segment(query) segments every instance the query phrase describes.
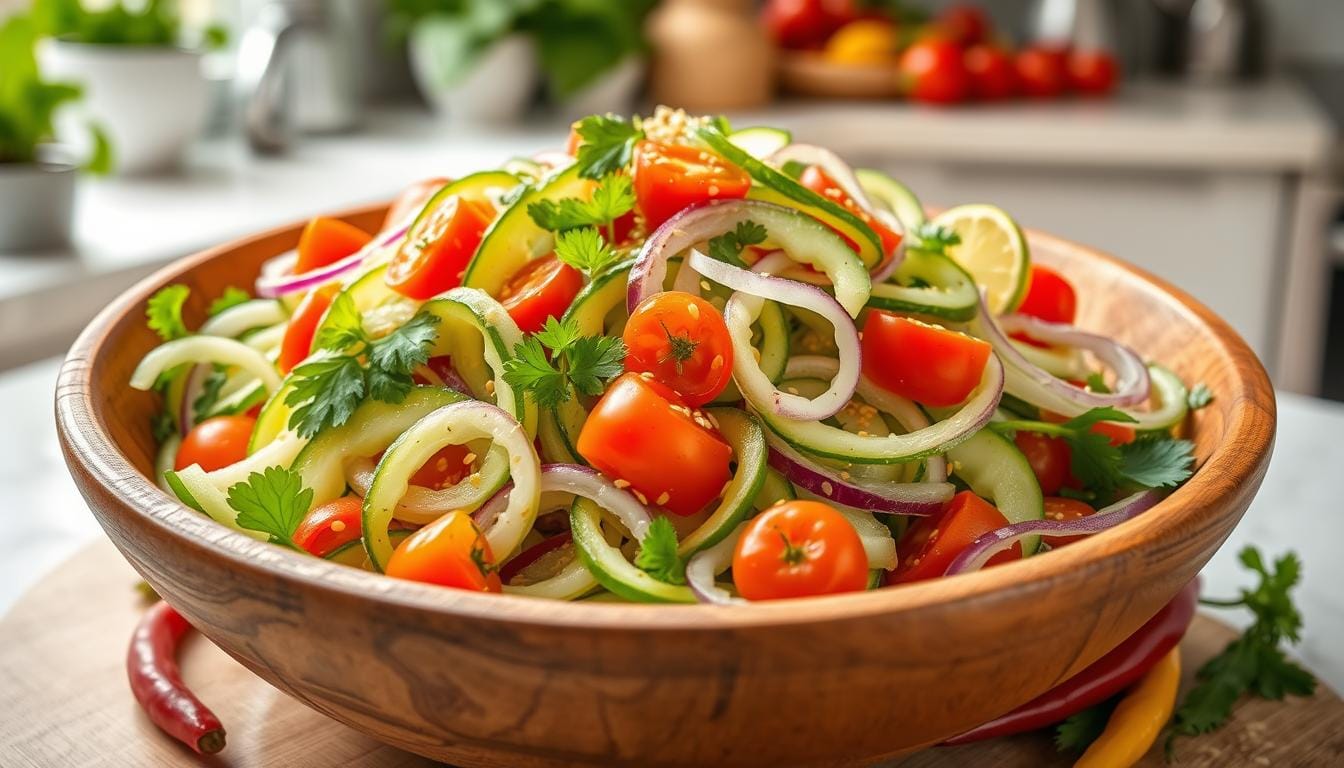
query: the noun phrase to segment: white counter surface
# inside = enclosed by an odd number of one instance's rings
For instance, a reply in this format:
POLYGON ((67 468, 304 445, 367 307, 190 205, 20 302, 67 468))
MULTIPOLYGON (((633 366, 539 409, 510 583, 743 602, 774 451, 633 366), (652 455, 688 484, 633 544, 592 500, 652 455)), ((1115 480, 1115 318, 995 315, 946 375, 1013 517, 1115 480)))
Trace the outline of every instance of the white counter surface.
MULTIPOLYGON (((1344 596, 1338 588, 1344 581, 1344 558, 1339 557, 1339 543, 1344 540, 1344 516, 1340 516, 1337 476, 1344 467, 1344 406, 1292 395, 1280 395, 1277 448, 1262 489, 1237 529, 1204 570, 1206 596, 1233 597, 1239 587, 1251 585, 1235 557, 1245 544, 1256 544, 1268 557, 1295 549, 1304 561, 1304 580, 1295 597, 1306 619, 1299 655, 1336 690, 1344 690, 1344 596)), ((48 360, 0 375, 0 401, 6 404, 8 416, 0 424, 0 487, 5 489, 4 511, 0 513, 0 541, 7 542, 6 556, 0 559, 0 615, 30 586, 89 541, 102 534, 69 477, 57 444, 51 406, 59 362, 48 360)), ((1247 616, 1238 611, 1217 611, 1216 615, 1233 623, 1246 624, 1247 616)))

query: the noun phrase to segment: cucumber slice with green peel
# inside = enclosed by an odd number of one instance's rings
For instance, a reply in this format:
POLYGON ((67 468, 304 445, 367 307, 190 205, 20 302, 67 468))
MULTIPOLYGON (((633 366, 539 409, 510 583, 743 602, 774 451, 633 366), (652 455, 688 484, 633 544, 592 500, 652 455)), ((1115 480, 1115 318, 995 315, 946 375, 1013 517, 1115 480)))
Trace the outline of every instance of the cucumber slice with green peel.
MULTIPOLYGON (((356 539, 342 545, 323 557, 328 561, 355 568, 364 569, 368 561, 366 553, 360 540, 356 539)), ((389 532, 389 537, 394 550, 399 545, 415 531, 409 530, 397 530, 389 532)))
POLYGON ((265 540, 267 535, 259 532, 240 528, 236 521, 238 513, 227 501, 228 489, 237 484, 247 482, 253 473, 259 473, 270 467, 289 467, 307 442, 293 433, 285 432, 270 442, 262 449, 235 463, 209 473, 195 464, 181 470, 165 473, 165 480, 183 503, 206 514, 220 524, 254 538, 265 540))
POLYGON ((619 308, 624 313, 628 277, 635 260, 628 260, 611 267, 595 277, 580 291, 564 314, 563 320, 577 322, 580 334, 584 336, 600 336, 606 333, 608 318, 612 311, 619 308))
POLYGON ((528 206, 542 200, 556 201, 572 197, 586 199, 591 196, 597 182, 579 176, 578 167, 574 166, 542 182, 541 186, 528 189, 499 216, 486 232, 480 245, 465 271, 462 285, 479 289, 497 297, 506 282, 525 264, 550 252, 554 243, 553 233, 538 226, 528 213, 528 206))
MULTIPOLYGON (((947 452, 955 475, 963 481, 978 495, 991 501, 1010 524, 1044 518, 1043 498, 1039 483, 1026 458, 1010 440, 986 428, 947 452)), ((1022 538, 1022 552, 1024 557, 1035 553, 1039 545, 1039 537, 1022 538)))
POLYGON ((1157 401, 1156 407, 1151 410, 1143 411, 1132 409, 1122 409, 1129 415, 1137 421, 1126 425, 1140 431, 1167 431, 1173 429, 1185 420, 1189 412, 1188 391, 1183 381, 1169 369, 1157 364, 1149 364, 1148 369, 1150 377, 1152 395, 1157 401))
POLYGON ((976 283, 986 290, 988 310, 997 315, 1014 311, 1025 297, 1030 274, 1030 258, 1027 240, 1014 220, 1003 210, 992 205, 970 204, 948 209, 934 218, 933 223, 951 230, 959 236, 960 243, 946 247, 947 255, 969 273, 976 283))
POLYGON ((583 565, 602 587, 619 596, 636 602, 677 603, 696 603, 696 598, 687 586, 669 584, 658 580, 629 562, 620 548, 609 543, 602 528, 602 510, 592 501, 580 497, 575 500, 570 510, 570 525, 578 556, 583 565))
POLYGON ((734 131, 728 135, 728 140, 748 153, 755 158, 763 160, 788 145, 792 142, 792 135, 789 131, 777 128, 765 126, 754 126, 734 131))
POLYGON ((719 504, 704 522, 680 541, 678 551, 684 558, 718 543, 754 510, 753 506, 766 480, 768 453, 762 426, 757 418, 739 409, 714 407, 705 410, 733 451, 733 460, 737 466, 733 476, 724 490, 719 504))
POLYGON ((838 204, 804 187, 797 181, 757 159, 716 129, 707 127, 698 130, 696 136, 713 150, 748 173, 754 182, 747 197, 774 203, 800 211, 819 220, 840 233, 857 246, 859 259, 867 271, 874 268, 886 257, 880 240, 871 228, 855 215, 838 204))
POLYGON ((558 600, 573 600, 581 598, 598 587, 598 581, 580 557, 576 554, 575 558, 552 577, 536 583, 523 586, 503 585, 503 592, 510 594, 558 600))
MULTIPOLYGON (((759 365, 762 371, 772 383, 777 383, 783 378, 790 353, 790 327, 787 314, 778 302, 764 301, 761 313, 753 326, 754 347, 760 351, 759 365)), ((739 402, 743 397, 735 382, 730 380, 723 393, 714 399, 713 404, 719 405, 739 402)))
POLYGON ((796 490, 791 482, 783 474, 772 468, 767 467, 765 479, 753 503, 754 510, 760 512, 782 501, 794 500, 798 498, 796 490))
POLYGON ((941 254, 910 249, 888 282, 873 285, 867 304, 871 308, 930 316, 954 322, 964 322, 974 317, 978 311, 979 291, 972 277, 951 259, 941 254))
POLYGON ((538 436, 546 463, 568 463, 584 465, 588 463, 578 452, 576 446, 577 439, 588 416, 588 411, 573 397, 552 408, 539 408, 538 436))
POLYGON ((907 233, 914 233, 926 220, 926 215, 922 204, 914 193, 906 186, 885 173, 871 169, 856 169, 855 174, 858 182, 870 199, 885 206, 902 224, 907 233))

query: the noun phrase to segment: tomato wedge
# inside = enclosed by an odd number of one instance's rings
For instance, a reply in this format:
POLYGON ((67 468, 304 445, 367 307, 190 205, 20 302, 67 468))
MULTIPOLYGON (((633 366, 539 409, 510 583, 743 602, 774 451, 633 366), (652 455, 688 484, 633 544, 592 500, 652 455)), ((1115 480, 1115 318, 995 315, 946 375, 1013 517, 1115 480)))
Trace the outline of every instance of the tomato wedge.
MULTIPOLYGON (((812 165, 804 170, 799 180, 803 186, 816 193, 840 204, 863 221, 878 237, 884 250, 883 262, 879 269, 893 257, 902 240, 902 235, 888 228, 868 211, 858 205, 840 186, 836 181, 819 166, 812 165)), ((857 253, 859 246, 846 236, 841 235, 857 253)))
POLYGON ((441 202, 425 209, 411 226, 406 238, 388 266, 385 279, 388 286, 409 298, 423 301, 461 284, 463 274, 496 214, 489 202, 472 200, 453 195, 441 202))
POLYGON ((692 515, 717 497, 729 477, 732 451, 704 417, 692 412, 671 389, 637 374, 627 373, 615 380, 591 412, 580 433, 576 447, 582 458, 619 484, 625 484, 648 501, 681 516, 692 515))
POLYGON ((710 151, 690 146, 665 144, 648 140, 638 142, 634 151, 633 183, 638 209, 645 220, 646 230, 651 231, 688 206, 716 199, 740 199, 746 196, 751 185, 750 177, 746 172, 710 151))
POLYGON ((527 263, 506 282, 499 297, 502 305, 524 333, 534 333, 540 331, 549 317, 561 317, 583 287, 583 274, 551 254, 527 263))
POLYGON ((421 209, 438 191, 452 181, 445 177, 431 177, 415 183, 405 189, 394 201, 389 208, 383 224, 384 229, 399 223, 421 209))
POLYGON ((863 330, 861 342, 863 372, 877 384, 895 393, 929 406, 950 406, 963 402, 978 386, 991 350, 988 343, 970 336, 883 311, 875 310, 870 312, 863 330))
POLYGON ((732 376, 733 350, 726 325, 719 311, 706 300, 685 292, 669 291, 652 295, 638 305, 626 324, 623 339, 629 351, 625 361, 626 371, 649 372, 659 381, 676 391, 687 405, 698 406, 709 402, 723 392, 732 376))
POLYGON ((285 331, 276 363, 277 367, 282 374, 286 374, 311 354, 316 329, 332 302, 339 288, 336 284, 327 284, 308 293, 295 310, 285 331))
MULTIPOLYGON (((962 491, 955 496, 941 513, 920 519, 906 533, 898 545, 898 566, 887 577, 887 584, 905 583, 943 576, 955 557, 980 536, 1007 525, 1008 521, 995 507, 969 491, 962 491)), ((993 556, 985 566, 1008 562, 1021 557, 1020 543, 1015 543, 1011 548, 993 556)))
POLYGON ((386 574, 393 577, 424 582, 473 591, 498 593, 502 591, 501 582, 489 543, 468 514, 460 511, 453 511, 408 536, 394 551, 387 565, 386 574))
POLYGON ((735 548, 732 569, 734 583, 742 597, 752 600, 766 600, 861 591, 866 588, 868 580, 868 560, 860 538, 848 520, 833 508, 817 501, 799 500, 782 503, 768 509, 748 523, 735 548))
POLYGON ((209 472, 234 464, 247 456, 247 447, 256 421, 253 417, 242 415, 228 415, 209 418, 196 425, 183 439, 174 462, 174 470, 181 470, 194 464, 209 472))
POLYGON ((339 219, 324 217, 316 217, 308 222, 301 235, 298 247, 294 273, 301 274, 334 263, 358 251, 371 241, 372 236, 360 229, 339 219))
POLYGON ((1055 270, 1039 264, 1031 264, 1028 290, 1021 304, 1016 311, 1020 314, 1028 315, 1049 322, 1071 324, 1075 321, 1077 301, 1076 293, 1071 284, 1055 270))
POLYGON ((305 516, 294 533, 293 539, 300 548, 318 557, 324 557, 340 547, 360 538, 362 534, 362 499, 357 496, 346 496, 326 503, 315 508, 305 516))

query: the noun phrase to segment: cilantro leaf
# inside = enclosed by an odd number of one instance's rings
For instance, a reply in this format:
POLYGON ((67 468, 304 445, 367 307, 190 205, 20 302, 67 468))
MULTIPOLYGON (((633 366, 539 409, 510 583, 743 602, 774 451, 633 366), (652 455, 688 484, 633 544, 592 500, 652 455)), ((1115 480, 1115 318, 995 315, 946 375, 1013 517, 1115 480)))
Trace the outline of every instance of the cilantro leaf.
POLYGON ((302 364, 293 370, 296 375, 291 392, 285 397, 285 404, 295 409, 288 424, 303 437, 312 437, 328 426, 340 426, 348 420, 363 399, 367 390, 365 373, 356 358, 347 356, 332 356, 302 364))
POLYGON ((1089 391, 1096 393, 1106 394, 1111 392, 1102 374, 1098 372, 1091 372, 1086 378, 1086 386, 1089 391))
POLYGON ((632 121, 613 115, 591 115, 580 121, 575 128, 582 141, 577 152, 576 164, 582 177, 597 179, 624 168, 629 164, 635 143, 643 137, 643 133, 632 121))
POLYGON ((251 296, 245 291, 234 286, 227 286, 222 294, 211 302, 207 311, 208 316, 212 317, 228 309, 251 300, 251 296))
POLYGON ((419 312, 408 321, 388 335, 369 344, 368 357, 371 370, 376 370, 405 379, 405 383, 410 386, 410 375, 415 369, 428 361, 430 348, 437 337, 437 326, 440 321, 438 316, 429 312, 419 312))
POLYGON ((1077 430, 1086 430, 1100 422, 1107 421, 1121 423, 1135 423, 1136 419, 1113 407, 1102 407, 1092 409, 1063 423, 1063 428, 1077 430))
POLYGON ((634 561, 635 565, 658 581, 678 585, 685 584, 685 565, 677 551, 678 544, 676 530, 666 517, 656 516, 652 521, 645 535, 634 561))
POLYGON ((606 380, 620 374, 623 370, 627 350, 622 338, 602 336, 579 339, 565 354, 568 364, 568 374, 571 382, 576 389, 583 394, 592 396, 599 395, 603 392, 606 380))
POLYGON ((738 223, 734 230, 710 239, 708 245, 709 257, 743 268, 747 266, 741 258, 741 254, 745 247, 762 243, 766 240, 768 234, 765 227, 751 220, 747 220, 738 223))
POLYGON ((1058 751, 1083 751, 1101 736, 1119 699, 1114 698, 1077 712, 1055 726, 1054 743, 1058 751))
POLYGON ((961 244, 961 238, 955 231, 947 227, 931 222, 925 222, 917 228, 914 234, 914 243, 916 248, 923 251, 941 254, 945 254, 948 247, 961 244))
POLYGON ((1205 383, 1201 382, 1195 385, 1189 392, 1187 398, 1188 407, 1192 410, 1196 410, 1201 409, 1209 405, 1213 401, 1214 396, 1210 388, 1205 383))
POLYGON ((1191 441, 1180 439, 1141 439, 1120 447, 1121 460, 1119 472, 1125 477, 1139 484, 1152 488, 1176 486, 1190 477, 1194 446, 1191 441))
POLYGON ((568 400, 570 396, 566 376, 553 366, 536 335, 515 346, 514 356, 505 362, 504 380, 514 389, 530 393, 535 402, 542 407, 554 407, 568 400))
POLYGON ((601 395, 606 380, 621 373, 627 350, 620 337, 582 337, 576 320, 559 321, 550 317, 542 330, 515 346, 514 356, 504 363, 504 380, 516 389, 530 393, 538 406, 553 407, 568 400, 574 390, 587 395, 601 395), (547 348, 552 353, 548 359, 547 348))
POLYGON ((268 534, 271 542, 299 550, 292 538, 313 500, 313 489, 303 487, 301 478, 297 473, 279 466, 267 467, 262 473, 252 472, 247 481, 235 484, 228 489, 227 503, 238 512, 236 520, 239 527, 268 534))
POLYGON ((585 201, 578 198, 564 198, 557 200, 539 200, 528 205, 527 212, 537 225, 545 229, 557 232, 586 227, 609 227, 614 221, 632 210, 635 204, 635 198, 630 177, 622 174, 612 174, 605 177, 594 190, 589 200, 585 201))
POLYGON ((362 324, 362 316, 350 293, 343 292, 336 297, 327 312, 315 340, 314 348, 338 351, 343 351, 358 344, 367 343, 368 339, 362 324))
POLYGON ((572 319, 561 321, 553 317, 548 317, 540 331, 536 332, 535 336, 538 341, 554 353, 560 353, 565 351, 581 337, 580 329, 576 320, 572 319))
POLYGON ((623 174, 608 174, 594 191, 591 199, 587 206, 588 211, 598 219, 595 223, 603 224, 612 222, 629 212, 634 208, 636 202, 631 177, 623 174))
POLYGON ((556 257, 562 262, 582 272, 590 278, 600 273, 617 260, 618 256, 593 226, 563 231, 557 236, 554 249, 556 257))
POLYGON ((227 380, 227 374, 217 366, 206 378, 202 384, 201 392, 193 401, 192 406, 195 419, 197 423, 203 421, 217 404, 223 387, 227 380))
POLYGON ((151 426, 151 433, 156 443, 161 444, 177 433, 177 428, 175 420, 167 411, 160 411, 151 416, 150 422, 151 426))
POLYGON ((174 284, 157 291, 148 301, 146 307, 147 325, 165 341, 170 341, 191 335, 182 320, 182 309, 191 291, 186 285, 174 284))

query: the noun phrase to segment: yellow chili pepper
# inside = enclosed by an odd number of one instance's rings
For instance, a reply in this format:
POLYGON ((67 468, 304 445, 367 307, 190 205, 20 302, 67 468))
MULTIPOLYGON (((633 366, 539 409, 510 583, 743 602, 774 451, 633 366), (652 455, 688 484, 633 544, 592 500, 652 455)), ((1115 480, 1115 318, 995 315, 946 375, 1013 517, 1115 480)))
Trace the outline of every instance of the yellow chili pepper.
POLYGON ((1175 647, 1159 661, 1119 703, 1111 715, 1101 736, 1094 741, 1075 764, 1074 768, 1127 768, 1137 763, 1148 751, 1171 716, 1174 708, 1181 672, 1179 647, 1175 647))

